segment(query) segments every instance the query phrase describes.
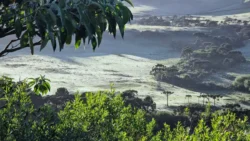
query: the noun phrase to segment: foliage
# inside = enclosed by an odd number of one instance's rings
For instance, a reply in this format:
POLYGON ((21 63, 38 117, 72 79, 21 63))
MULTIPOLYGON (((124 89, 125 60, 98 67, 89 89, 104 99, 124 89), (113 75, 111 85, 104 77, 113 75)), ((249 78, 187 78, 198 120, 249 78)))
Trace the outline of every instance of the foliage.
POLYGON ((155 112, 156 108, 156 104, 153 100, 152 97, 148 96, 143 99, 141 99, 135 96, 138 94, 138 91, 134 90, 127 90, 123 92, 122 91, 121 97, 123 98, 125 105, 129 105, 133 107, 134 108, 141 109, 147 112, 148 113, 150 113, 155 112))
POLYGON ((187 47, 183 49, 181 55, 181 57, 187 58, 191 57, 190 56, 193 52, 192 48, 188 47, 187 47))
POLYGON ((218 101, 220 101, 218 100, 224 96, 217 94, 213 95, 209 94, 211 95, 208 95, 208 97, 212 98, 214 102, 213 101, 215 107, 216 102, 215 104, 216 99, 218 101))
POLYGON ((31 81, 27 84, 31 87, 35 86, 34 87, 34 92, 39 95, 40 94, 44 95, 48 93, 49 92, 51 87, 50 86, 50 82, 49 84, 50 80, 46 78, 44 77, 46 76, 41 76, 37 78, 29 78, 31 81))
POLYGON ((69 95, 69 91, 67 89, 63 87, 59 88, 58 88, 55 94, 55 95, 60 96, 62 96, 69 95))
POLYGON ((167 91, 163 91, 163 95, 164 93, 167 97, 167 106, 169 106, 169 103, 168 105, 169 101, 169 95, 173 94, 175 92, 167 91))
POLYGON ((34 47, 40 44, 40 50, 44 49, 50 40, 54 52, 59 45, 60 52, 63 49, 65 44, 70 45, 74 36, 75 40, 75 48, 78 48, 82 41, 85 45, 85 40, 87 39, 88 44, 91 43, 94 51, 98 45, 100 45, 103 33, 107 29, 116 38, 116 26, 118 25, 122 38, 124 35, 125 25, 133 19, 133 16, 131 12, 123 2, 124 1, 133 6, 132 2, 129 0, 87 0, 89 1, 81 0, 60 0, 55 3, 44 3, 43 0, 31 0, 27 1, 21 0, 14 1, 10 0, 0 0, 0 38, 15 34, 17 38, 12 40, 0 53, 0 57, 7 55, 9 52, 13 52, 24 48, 29 47, 31 51, 31 54, 34 54, 34 47), (39 41, 35 42, 35 37, 39 37, 39 41), (16 42, 20 43, 16 45, 11 45, 16 42))
MULTIPOLYGON (((228 68, 231 68, 240 64, 246 63, 246 59, 241 52, 232 50, 233 48, 230 44, 224 43, 219 46, 208 46, 204 49, 193 50, 189 47, 185 48, 182 52, 182 57, 176 64, 169 67, 161 64, 158 64, 152 68, 150 74, 154 76, 156 80, 166 82, 177 86, 182 87, 193 90, 220 89, 227 89, 222 86, 217 84, 204 81, 207 77, 219 71, 224 70, 228 68)), ((245 86, 247 86, 249 82, 245 81, 245 86)))
POLYGON ((1 125, 0 140, 77 140, 93 140, 95 141, 100 139, 107 140, 122 140, 126 139, 131 140, 139 140, 149 132, 150 127, 154 125, 154 121, 147 123, 144 117, 144 112, 141 110, 137 110, 133 109, 129 106, 125 106, 121 96, 117 96, 110 92, 86 93, 86 101, 82 100, 80 95, 76 94, 74 102, 68 102, 63 110, 56 113, 51 106, 47 105, 43 106, 38 109, 34 109, 30 99, 26 92, 25 83, 23 85, 19 85, 13 92, 13 96, 6 95, 6 102, 5 107, 0 109, 1 121, 1 125))
POLYGON ((240 76, 238 77, 237 77, 233 83, 233 87, 238 90, 243 91, 245 91, 250 92, 250 76, 240 76))
MULTIPOLYGON (((14 89, 11 84, 4 87, 9 90, 10 90, 0 102, 5 101, 4 106, 0 108, 0 140, 23 140, 27 141, 34 140, 51 140, 55 141, 64 140, 79 140, 88 141, 105 140, 138 141, 163 141, 167 140, 176 141, 185 141, 202 140, 206 141, 217 140, 225 141, 230 140, 241 140, 246 141, 250 139, 249 131, 247 127, 248 125, 246 122, 247 118, 241 119, 236 118, 235 114, 229 113, 220 115, 219 113, 212 114, 211 126, 208 126, 205 121, 206 120, 205 116, 198 121, 198 125, 194 127, 194 132, 189 133, 189 129, 184 126, 179 122, 176 126, 176 128, 171 129, 170 125, 164 124, 164 126, 156 132, 156 128, 157 121, 151 118, 147 119, 146 113, 141 110, 133 108, 125 105, 122 97, 120 94, 116 95, 114 90, 111 87, 111 91, 105 91, 94 93, 87 93, 84 99, 78 94, 75 95, 74 101, 67 102, 64 108, 59 111, 55 111, 54 107, 46 104, 36 109, 33 104, 27 91, 28 84, 24 82, 25 83, 18 83, 14 89)), ((208 109, 206 113, 210 113, 208 109)))

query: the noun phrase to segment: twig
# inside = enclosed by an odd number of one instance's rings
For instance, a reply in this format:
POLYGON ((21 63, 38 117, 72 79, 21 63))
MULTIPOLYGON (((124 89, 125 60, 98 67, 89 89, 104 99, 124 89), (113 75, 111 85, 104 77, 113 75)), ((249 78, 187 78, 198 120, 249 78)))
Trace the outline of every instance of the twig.
MULTIPOLYGON (((11 40, 11 42, 6 46, 4 50, 0 52, 0 57, 6 56, 8 53, 17 51, 25 48, 29 47, 28 43, 26 46, 22 47, 21 46, 17 47, 16 48, 17 44, 16 46, 12 46, 12 48, 10 49, 8 49, 11 44, 16 41, 20 40, 21 39, 17 39, 15 40, 11 40)), ((39 41, 34 43, 33 45, 36 46, 41 45, 41 40, 39 41)))
POLYGON ((0 57, 5 56, 4 53, 7 51, 5 50, 9 50, 8 49, 12 43, 17 41, 21 39, 14 39, 16 40, 12 40, 10 41, 2 52, 0 52, 0 57))

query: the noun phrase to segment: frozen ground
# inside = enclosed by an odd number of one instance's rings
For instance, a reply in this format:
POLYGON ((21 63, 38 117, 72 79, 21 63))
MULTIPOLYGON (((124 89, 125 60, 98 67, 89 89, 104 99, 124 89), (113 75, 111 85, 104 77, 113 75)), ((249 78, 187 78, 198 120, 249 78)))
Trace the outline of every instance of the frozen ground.
MULTIPOLYGON (((89 46, 75 50, 72 45, 67 47, 61 52, 57 51, 53 54, 52 47, 49 46, 40 53, 37 48, 35 55, 30 55, 28 50, 24 50, 11 54, 6 57, 0 59, 0 75, 7 75, 16 79, 23 79, 29 77, 37 77, 40 75, 46 75, 46 77, 51 79, 52 90, 51 90, 50 94, 54 94, 57 88, 61 87, 65 87, 73 93, 78 90, 81 91, 90 91, 105 90, 109 89, 109 84, 114 83, 117 91, 121 91, 129 89, 133 89, 138 91, 140 97, 144 97, 148 95, 152 96, 156 103, 159 110, 165 108, 166 98, 157 88, 158 83, 149 75, 150 70, 155 64, 160 63, 167 65, 170 65, 176 62, 180 56, 179 53, 169 50, 168 46, 170 39, 182 40, 180 35, 167 34, 163 36, 156 37, 148 35, 149 36, 140 36, 140 31, 156 31, 166 33, 170 31, 189 32, 203 30, 207 30, 202 28, 175 28, 154 26, 128 25, 124 40, 118 36, 117 39, 113 39, 112 36, 105 33, 101 47, 94 52, 92 50, 89 46)), ((187 90, 162 83, 161 87, 166 90, 173 91, 174 94, 170 96, 170 105, 178 105, 187 103, 187 99, 185 99, 185 95, 192 95, 193 97, 190 101, 195 103, 199 102, 197 97, 200 93, 187 90)), ((151 2, 147 1, 141 5, 139 0, 137 0, 136 3, 137 7, 134 8, 133 12, 138 15, 154 11, 160 8, 158 3, 152 6, 145 5, 151 2)), ((227 102, 235 102, 235 99, 240 99, 235 95, 224 92, 212 92, 217 93, 229 94, 228 97, 225 97, 220 104, 227 102)), ((0 45, 4 47, 12 37, 8 37, 0 41, 0 45)), ((241 50, 246 50, 245 55, 249 57, 250 46, 249 46, 241 50)), ((250 15, 237 15, 247 19, 250 15)), ((219 19, 224 18, 221 16, 219 17, 212 17, 219 19)), ((219 1, 213 0, 214 4, 219 1)), ((230 0, 231 4, 236 1, 230 0)), ((176 2, 172 1, 175 6, 176 2)))

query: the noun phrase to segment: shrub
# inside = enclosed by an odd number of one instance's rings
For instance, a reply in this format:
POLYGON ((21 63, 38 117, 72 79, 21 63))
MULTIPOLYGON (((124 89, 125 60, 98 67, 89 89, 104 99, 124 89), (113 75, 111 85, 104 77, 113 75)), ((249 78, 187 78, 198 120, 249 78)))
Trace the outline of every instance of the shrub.
POLYGON ((56 95, 59 96, 69 95, 69 91, 65 88, 63 87, 59 88, 58 88, 56 92, 56 95))
POLYGON ((236 77, 235 81, 233 83, 233 87, 237 90, 241 91, 245 91, 250 92, 250 76, 239 76, 241 77, 236 77))
MULTIPOLYGON (((175 121, 176 127, 171 130, 170 125, 164 124, 161 129, 157 129, 157 124, 162 125, 164 118, 169 116, 169 119, 174 118, 172 115, 162 114, 158 116, 153 116, 159 121, 157 121, 151 117, 147 117, 144 111, 130 106, 126 106, 121 95, 120 94, 116 95, 114 90, 111 87, 111 91, 105 91, 94 93, 86 93, 84 99, 78 94, 75 95, 75 99, 66 103, 65 107, 57 112, 51 105, 44 105, 34 110, 34 106, 27 91, 29 85, 25 82, 16 84, 13 88, 11 79, 6 79, 7 82, 2 81, 0 89, 2 90, 0 100, 5 101, 4 105, 0 109, 0 140, 5 140, 9 141, 16 140, 23 140, 27 141, 40 140, 56 141, 63 140, 73 140, 94 141, 101 140, 114 141, 118 140, 125 141, 159 141, 163 140, 178 141, 184 141, 202 140, 206 141, 217 140, 223 141, 232 140, 239 140, 246 141, 250 139, 249 131, 247 127, 247 118, 241 119, 236 118, 235 114, 229 112, 222 115, 216 112, 211 117, 211 126, 207 125, 204 116, 197 122, 198 124, 194 128, 193 132, 189 133, 189 128, 187 128, 180 123, 175 121)), ((145 101, 153 103, 151 99, 147 97, 145 101)))
POLYGON ((143 99, 143 100, 137 97, 136 96, 138 92, 135 90, 128 90, 124 91, 121 95, 121 96, 123 99, 126 106, 130 105, 131 106, 133 107, 131 108, 135 108, 143 110, 149 113, 154 112, 156 108, 156 104, 153 100, 152 97, 148 96, 143 99))
POLYGON ((107 140, 122 140, 126 139, 133 140, 139 140, 143 137, 146 136, 154 122, 146 122, 145 113, 141 110, 134 109, 129 106, 125 106, 122 97, 113 93, 113 91, 107 92, 90 93, 86 94, 86 101, 83 101, 79 94, 76 93, 75 100, 66 104, 65 108, 56 113, 54 108, 49 105, 45 105, 37 109, 33 109, 34 106, 30 99, 30 98, 26 91, 26 82, 17 86, 12 92, 12 94, 7 93, 0 99, 6 101, 5 105, 0 110, 0 140, 23 140, 27 141, 32 140, 82 140, 95 141, 100 139, 107 140))

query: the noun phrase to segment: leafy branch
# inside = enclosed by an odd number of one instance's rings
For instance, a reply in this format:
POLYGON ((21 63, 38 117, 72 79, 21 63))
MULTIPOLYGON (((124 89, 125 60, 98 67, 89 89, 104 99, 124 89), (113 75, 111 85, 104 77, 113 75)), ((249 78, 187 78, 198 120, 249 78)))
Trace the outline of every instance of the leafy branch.
POLYGON ((87 43, 92 45, 93 50, 100 46, 102 38, 103 32, 107 30, 111 34, 116 38, 116 30, 117 25, 123 39, 124 35, 125 25, 133 19, 133 16, 129 8, 125 6, 123 2, 126 2, 132 6, 134 6, 130 0, 118 0, 114 1, 106 0, 98 1, 100 0, 90 0, 87 2, 84 0, 71 0, 67 1, 61 0, 56 3, 48 4, 41 4, 38 0, 20 1, 16 3, 6 0, 0 2, 0 39, 10 35, 16 34, 17 39, 15 42, 19 41, 20 46, 14 46, 10 47, 14 41, 11 41, 0 53, 0 58, 10 53, 30 46, 31 54, 34 54, 34 47, 40 45, 40 51, 45 48, 49 41, 51 42, 54 52, 59 45, 60 52, 66 43, 68 45, 72 43, 73 37, 75 37, 75 48, 79 48, 82 41, 84 45, 87 38, 87 43), (36 36, 40 37, 41 41, 34 43, 33 38, 36 36))
POLYGON ((50 82, 49 84, 50 80, 46 78, 44 77, 46 76, 41 76, 37 78, 29 78, 29 80, 32 80, 27 84, 31 87, 35 86, 34 87, 34 91, 36 94, 40 94, 44 95, 48 93, 50 91, 51 87, 50 86, 50 82))

